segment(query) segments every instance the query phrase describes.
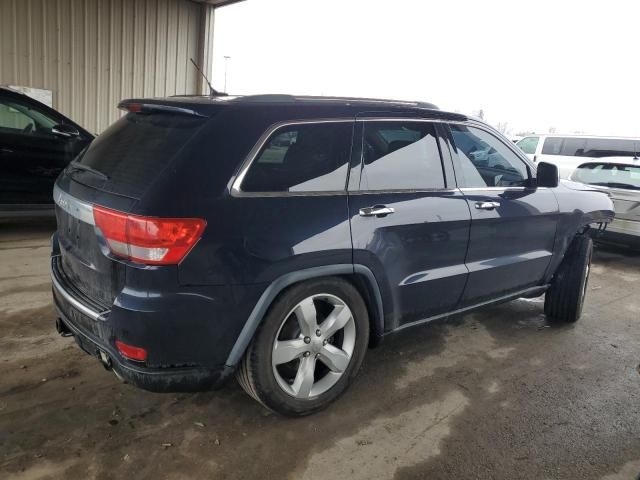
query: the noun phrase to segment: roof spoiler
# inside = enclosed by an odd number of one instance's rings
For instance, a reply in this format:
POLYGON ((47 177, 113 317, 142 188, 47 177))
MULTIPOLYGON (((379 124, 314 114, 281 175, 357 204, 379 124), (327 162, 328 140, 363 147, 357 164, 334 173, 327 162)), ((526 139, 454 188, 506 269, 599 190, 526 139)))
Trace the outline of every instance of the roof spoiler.
POLYGON ((118 103, 118 108, 133 113, 145 113, 149 114, 158 113, 164 113, 186 115, 201 117, 207 118, 206 116, 191 109, 167 105, 152 103, 145 103, 129 100, 125 100, 118 103))

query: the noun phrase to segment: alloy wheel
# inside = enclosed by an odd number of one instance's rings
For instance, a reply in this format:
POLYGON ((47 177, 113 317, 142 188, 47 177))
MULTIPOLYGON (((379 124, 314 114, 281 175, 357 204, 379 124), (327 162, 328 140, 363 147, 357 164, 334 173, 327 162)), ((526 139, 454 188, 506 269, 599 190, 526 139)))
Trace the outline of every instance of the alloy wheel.
POLYGON ((355 320, 349 307, 343 300, 334 295, 326 294, 317 294, 305 298, 294 307, 284 319, 273 342, 271 363, 274 375, 280 388, 289 395, 299 399, 308 399, 323 394, 336 384, 344 374, 351 361, 355 346, 356 334, 355 320))

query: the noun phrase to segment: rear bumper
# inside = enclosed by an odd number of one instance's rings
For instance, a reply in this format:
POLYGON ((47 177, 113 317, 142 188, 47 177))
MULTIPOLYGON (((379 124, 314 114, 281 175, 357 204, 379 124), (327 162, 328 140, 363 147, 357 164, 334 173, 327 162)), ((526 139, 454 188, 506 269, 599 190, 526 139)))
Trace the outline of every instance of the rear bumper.
POLYGON ((210 369, 199 367, 154 369, 133 365, 125 360, 108 344, 83 330, 72 322, 62 311, 56 303, 56 309, 63 332, 66 328, 72 334, 79 347, 90 355, 94 356, 108 369, 113 370, 117 377, 123 381, 145 390, 156 392, 189 392, 209 390, 219 387, 233 372, 233 368, 225 366, 220 368, 210 369))
MULTIPOLYGON (((159 368, 147 366, 142 363, 131 361, 121 356, 115 347, 116 332, 111 317, 113 312, 86 298, 70 284, 66 280, 64 273, 60 271, 57 256, 52 256, 51 263, 52 293, 58 318, 58 329, 62 335, 71 334, 82 349, 87 353, 100 359, 105 367, 112 369, 119 378, 142 389, 157 392, 176 392, 209 390, 217 387, 233 372, 233 368, 225 365, 213 366, 192 365, 184 366, 169 366, 159 368)), ((117 313, 122 317, 123 312, 120 308, 117 313)), ((153 335, 153 330, 148 333, 153 335)))

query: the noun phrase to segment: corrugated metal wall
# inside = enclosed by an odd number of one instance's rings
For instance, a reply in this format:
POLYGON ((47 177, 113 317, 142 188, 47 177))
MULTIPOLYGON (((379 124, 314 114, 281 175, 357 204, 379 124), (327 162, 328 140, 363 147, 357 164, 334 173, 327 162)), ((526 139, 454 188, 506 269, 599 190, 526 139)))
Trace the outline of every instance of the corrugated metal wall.
POLYGON ((202 92, 202 82, 188 58, 210 65, 209 29, 213 27, 213 7, 184 0, 0 0, 0 83, 48 89, 53 91, 53 106, 89 130, 99 133, 120 116, 115 106, 122 98, 160 96, 202 92))

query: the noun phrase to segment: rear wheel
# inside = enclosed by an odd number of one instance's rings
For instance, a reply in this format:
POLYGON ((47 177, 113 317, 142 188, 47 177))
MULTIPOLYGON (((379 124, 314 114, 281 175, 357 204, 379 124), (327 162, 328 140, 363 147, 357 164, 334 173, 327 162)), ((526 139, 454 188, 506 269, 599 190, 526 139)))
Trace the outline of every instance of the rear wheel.
POLYGON ((310 414, 325 407, 342 393, 359 370, 367 348, 369 332, 369 322, 365 304, 358 292, 350 283, 338 278, 326 278, 302 283, 289 288, 272 306, 248 349, 237 373, 239 383, 247 393, 271 410, 284 415, 297 416, 310 414))
POLYGON ((567 322, 575 322, 580 318, 587 289, 591 263, 593 247, 592 239, 584 234, 575 238, 557 272, 545 297, 545 314, 552 319, 567 322))

